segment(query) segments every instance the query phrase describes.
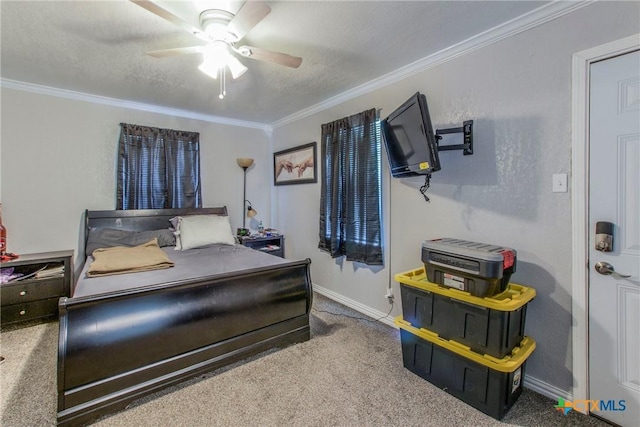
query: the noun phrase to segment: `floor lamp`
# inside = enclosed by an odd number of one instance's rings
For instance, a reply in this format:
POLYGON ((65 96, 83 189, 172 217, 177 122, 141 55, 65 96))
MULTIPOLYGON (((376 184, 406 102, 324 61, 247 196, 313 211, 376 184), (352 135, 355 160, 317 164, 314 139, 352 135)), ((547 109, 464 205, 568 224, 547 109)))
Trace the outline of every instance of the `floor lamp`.
POLYGON ((245 211, 245 205, 248 201, 246 198, 246 175, 247 169, 253 165, 255 159, 249 158, 237 158, 237 162, 239 166, 243 169, 243 205, 241 210, 243 217, 243 228, 238 230, 238 235, 247 235, 248 231, 246 228, 246 217, 253 217, 258 213, 252 207, 250 201, 246 214, 245 211))

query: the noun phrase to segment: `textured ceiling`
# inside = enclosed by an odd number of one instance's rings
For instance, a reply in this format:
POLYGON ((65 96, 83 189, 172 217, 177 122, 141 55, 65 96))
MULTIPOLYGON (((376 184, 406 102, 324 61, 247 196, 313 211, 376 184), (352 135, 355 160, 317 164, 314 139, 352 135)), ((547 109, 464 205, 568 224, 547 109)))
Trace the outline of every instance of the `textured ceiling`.
MULTIPOLYGON (((296 69, 244 58, 240 60, 250 69, 239 80, 227 83, 227 97, 218 100, 219 83, 197 70, 202 58, 197 54, 158 59, 147 55, 147 51, 204 44, 197 38, 129 1, 1 1, 0 5, 1 25, 1 78, 10 80, 244 121, 270 124, 465 40, 539 7, 549 2, 502 1, 267 1, 272 10, 240 43, 282 52, 303 58, 302 66, 296 69)), ((199 11, 214 7, 237 11, 243 2, 195 1, 156 1, 158 5, 197 26, 199 11)))

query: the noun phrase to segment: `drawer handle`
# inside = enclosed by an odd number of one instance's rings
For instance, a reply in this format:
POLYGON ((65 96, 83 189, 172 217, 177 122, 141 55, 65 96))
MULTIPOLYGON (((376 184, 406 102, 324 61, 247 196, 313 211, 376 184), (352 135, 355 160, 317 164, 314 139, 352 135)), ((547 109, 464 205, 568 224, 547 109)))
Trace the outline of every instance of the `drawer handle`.
POLYGON ((22 316, 26 314, 26 310, 22 310, 19 312, 20 316, 22 316))
POLYGON ((28 293, 24 290, 20 292, 19 294, 20 296, 24 296, 28 293))

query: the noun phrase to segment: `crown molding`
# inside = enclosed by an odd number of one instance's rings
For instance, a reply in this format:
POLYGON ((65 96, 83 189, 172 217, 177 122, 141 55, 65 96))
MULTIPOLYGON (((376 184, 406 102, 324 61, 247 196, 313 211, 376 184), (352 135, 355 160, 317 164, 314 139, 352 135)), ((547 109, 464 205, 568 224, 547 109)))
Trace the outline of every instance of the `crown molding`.
POLYGON ((554 1, 504 23, 469 38, 465 40, 363 84, 355 87, 338 95, 272 123, 270 128, 274 129, 307 117, 355 98, 382 88, 469 53, 528 30, 574 11, 595 2, 596 0, 577 0, 575 1, 554 1))
POLYGON ((0 78, 0 87, 46 95, 110 106, 130 109, 202 121, 206 122, 239 127, 259 129, 270 135, 272 130, 271 126, 266 124, 232 119, 183 110, 113 98, 62 89, 29 83, 8 79, 0 78))
POLYGON ((355 98, 382 88, 481 48, 538 26, 588 5, 598 0, 578 0, 574 1, 554 1, 525 14, 478 34, 463 41, 342 93, 270 124, 258 123, 226 118, 218 116, 113 98, 39 85, 8 79, 0 78, 0 87, 93 103, 203 121, 212 123, 263 130, 270 138, 274 129, 307 117, 355 98))

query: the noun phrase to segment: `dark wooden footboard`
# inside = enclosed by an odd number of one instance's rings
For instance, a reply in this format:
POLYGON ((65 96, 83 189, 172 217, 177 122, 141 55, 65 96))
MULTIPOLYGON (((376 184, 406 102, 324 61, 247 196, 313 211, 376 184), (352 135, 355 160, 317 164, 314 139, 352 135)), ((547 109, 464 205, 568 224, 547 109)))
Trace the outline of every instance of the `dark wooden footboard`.
POLYGON ((59 302, 60 322, 58 365, 58 425, 80 425, 88 423, 101 416, 124 408, 133 400, 207 371, 212 370, 265 350, 309 340, 309 316, 312 300, 312 291, 309 269, 310 259, 196 280, 165 284, 93 297, 63 298, 59 302))

